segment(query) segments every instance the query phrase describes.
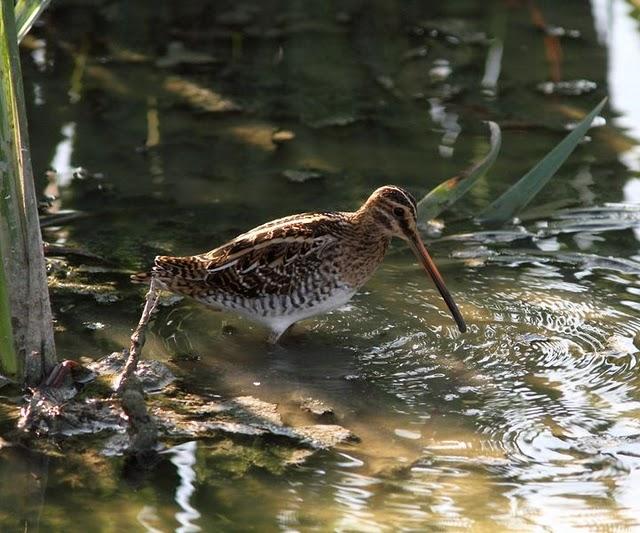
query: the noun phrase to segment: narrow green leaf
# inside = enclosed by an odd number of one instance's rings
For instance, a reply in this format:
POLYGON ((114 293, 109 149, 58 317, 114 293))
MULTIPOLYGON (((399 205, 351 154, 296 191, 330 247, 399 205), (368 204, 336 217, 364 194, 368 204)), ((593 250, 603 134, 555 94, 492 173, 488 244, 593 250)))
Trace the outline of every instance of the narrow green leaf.
POLYGON ((586 133, 595 117, 600 113, 607 100, 606 96, 569 134, 536 165, 516 183, 482 212, 478 218, 480 222, 495 224, 503 223, 511 219, 531 201, 551 178, 574 150, 586 133))
POLYGON ((429 220, 434 218, 458 200, 485 174, 495 161, 500 150, 501 144, 501 129, 495 122, 488 121, 491 135, 490 140, 490 148, 488 154, 479 162, 459 175, 442 182, 419 201, 417 207, 419 220, 429 220))
POLYGON ((21 42, 37 19, 49 4, 51 0, 18 0, 14 9, 17 30, 18 42, 21 42))

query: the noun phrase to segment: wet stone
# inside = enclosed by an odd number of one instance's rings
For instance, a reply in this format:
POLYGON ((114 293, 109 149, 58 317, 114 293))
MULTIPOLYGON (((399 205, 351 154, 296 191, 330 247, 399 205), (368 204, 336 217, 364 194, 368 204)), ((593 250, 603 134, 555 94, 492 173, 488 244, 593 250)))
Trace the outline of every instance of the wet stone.
POLYGON ((304 398, 300 400, 300 405, 301 409, 310 413, 316 417, 324 419, 330 418, 334 418, 335 414, 333 408, 321 401, 313 398, 304 398))
POLYGON ((210 438, 222 432, 231 435, 258 436, 283 438, 290 441, 291 445, 301 445, 315 449, 325 449, 347 442, 355 442, 359 439, 349 430, 341 426, 333 424, 323 424, 299 426, 290 426, 284 423, 278 410, 277 404, 266 402, 251 396, 238 397, 221 402, 209 397, 190 394, 168 399, 154 399, 151 411, 158 421, 164 431, 170 435, 186 438, 210 438))
POLYGON ((319 449, 326 449, 337 445, 341 443, 354 443, 359 442, 359 438, 349 430, 339 425, 327 424, 318 424, 316 425, 306 426, 295 428, 294 436, 302 436, 304 441, 314 448, 319 449))
MULTIPOLYGON (((176 377, 173 373, 166 365, 159 361, 153 360, 140 360, 135 373, 142 385, 144 392, 157 392, 162 390, 175 381, 176 377)), ((114 352, 106 357, 88 365, 88 368, 100 375, 115 375, 120 373, 124 367, 126 360, 126 351, 121 352, 114 352)))

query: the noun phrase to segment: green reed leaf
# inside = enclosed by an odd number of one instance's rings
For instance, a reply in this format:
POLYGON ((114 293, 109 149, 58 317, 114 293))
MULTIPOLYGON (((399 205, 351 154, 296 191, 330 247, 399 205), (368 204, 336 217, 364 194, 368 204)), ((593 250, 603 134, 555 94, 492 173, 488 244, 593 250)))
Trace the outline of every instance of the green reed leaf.
POLYGON ((600 113, 607 100, 606 96, 595 108, 582 119, 570 133, 523 177, 483 211, 478 218, 480 222, 494 224, 504 223, 511 219, 529 203, 552 177, 581 141, 595 118, 600 113))
POLYGON ((16 23, 18 42, 21 42, 38 18, 49 4, 51 0, 18 0, 14 9, 16 23))
POLYGON ((501 144, 501 129, 495 122, 488 121, 491 135, 489 152, 482 160, 460 174, 443 182, 434 188, 418 202, 418 220, 429 220, 435 217, 448 208, 462 197, 489 169, 494 163, 500 150, 501 144))

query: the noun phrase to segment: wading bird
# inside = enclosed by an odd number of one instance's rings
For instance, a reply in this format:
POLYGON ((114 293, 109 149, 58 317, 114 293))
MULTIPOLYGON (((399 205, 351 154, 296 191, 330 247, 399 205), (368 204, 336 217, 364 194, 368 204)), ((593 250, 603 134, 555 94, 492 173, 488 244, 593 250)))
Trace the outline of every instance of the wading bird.
POLYGON ((419 236, 416 224, 417 214, 415 200, 409 193, 396 186, 384 186, 375 191, 356 212, 335 212, 305 213, 274 220, 249 231, 207 253, 184 257, 158 256, 150 274, 136 274, 133 281, 144 282, 154 277, 161 288, 190 297, 216 309, 235 312, 270 329, 269 341, 273 343, 294 323, 339 307, 349 301, 360 287, 370 278, 383 259, 392 236, 406 241, 432 279, 447 305, 461 332, 466 331, 465 321, 419 236))

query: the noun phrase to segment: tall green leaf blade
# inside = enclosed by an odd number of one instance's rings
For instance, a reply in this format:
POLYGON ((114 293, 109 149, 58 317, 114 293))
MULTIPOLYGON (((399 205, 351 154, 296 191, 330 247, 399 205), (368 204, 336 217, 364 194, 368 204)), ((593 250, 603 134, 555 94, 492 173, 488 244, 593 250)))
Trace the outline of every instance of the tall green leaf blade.
POLYGON ((491 135, 490 140, 490 150, 484 158, 469 169, 464 171, 459 175, 444 181, 433 189, 418 202, 417 208, 419 220, 429 220, 434 218, 461 198, 488 170, 494 163, 501 148, 501 129, 495 122, 488 121, 491 135))
POLYGON ((17 32, 18 42, 21 42, 33 25, 37 19, 49 4, 51 0, 18 0, 15 6, 15 16, 17 32))
POLYGON ((592 111, 585 116, 567 136, 525 175, 502 195, 485 209, 478 218, 480 222, 494 224, 503 223, 511 219, 531 201, 551 178, 574 150, 587 132, 596 116, 600 113, 607 100, 606 96, 592 111))

